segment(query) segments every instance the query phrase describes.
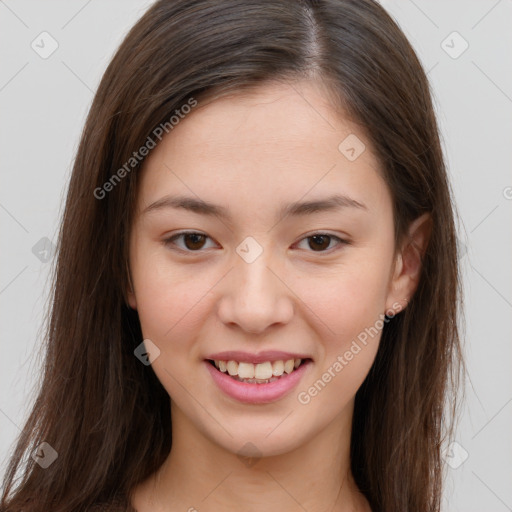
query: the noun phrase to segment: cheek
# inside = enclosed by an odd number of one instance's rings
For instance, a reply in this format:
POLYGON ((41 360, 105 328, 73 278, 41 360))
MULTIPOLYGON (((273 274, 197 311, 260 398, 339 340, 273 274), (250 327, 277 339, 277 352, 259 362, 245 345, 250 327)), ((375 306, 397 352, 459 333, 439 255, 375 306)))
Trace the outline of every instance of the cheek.
POLYGON ((384 316, 386 281, 383 277, 383 269, 374 267, 373 271, 355 272, 352 266, 350 273, 339 277, 335 284, 324 288, 324 293, 316 293, 309 296, 310 304, 315 304, 312 308, 326 327, 318 338, 320 342, 318 364, 314 372, 297 393, 296 400, 304 409, 304 413, 310 418, 320 417, 326 425, 333 420, 350 402, 365 379, 374 361, 378 348, 384 323, 384 316))
POLYGON ((153 362, 153 369, 169 394, 180 392, 180 386, 168 375, 169 371, 181 382, 186 379, 190 364, 196 364, 201 359, 204 348, 197 342, 201 337, 201 330, 206 322, 211 320, 214 308, 216 286, 225 271, 190 265, 174 265, 164 251, 141 251, 134 267, 134 282, 137 300, 137 310, 144 339, 149 339, 157 345, 160 351, 160 357, 153 362))
POLYGON ((172 272, 172 268, 160 272, 158 268, 154 267, 144 273, 144 276, 138 284, 137 295, 137 308, 144 336, 158 340, 164 346, 174 340, 182 340, 185 344, 187 340, 186 332, 192 332, 198 317, 201 313, 203 305, 202 300, 214 283, 210 284, 207 278, 199 281, 193 278, 187 279, 181 271, 179 276, 172 272))
POLYGON ((316 319, 316 323, 324 324, 325 329, 326 347, 342 345, 350 338, 357 335, 361 330, 374 324, 379 317, 384 312, 387 294, 389 268, 385 260, 375 261, 375 258, 365 258, 363 254, 359 253, 354 257, 352 262, 347 259, 339 268, 322 275, 313 273, 296 281, 299 296, 316 319))

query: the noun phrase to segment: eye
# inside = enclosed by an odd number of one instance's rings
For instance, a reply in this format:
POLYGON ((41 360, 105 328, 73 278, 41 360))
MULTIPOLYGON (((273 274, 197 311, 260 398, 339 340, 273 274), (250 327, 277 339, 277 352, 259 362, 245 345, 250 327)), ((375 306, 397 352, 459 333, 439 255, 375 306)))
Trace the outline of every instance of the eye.
POLYGON ((174 240, 182 238, 186 247, 178 247, 182 250, 186 252, 197 252, 203 248, 204 243, 205 239, 211 238, 206 235, 202 233, 189 231, 190 232, 185 232, 179 233, 163 241, 164 245, 175 245, 174 240))
POLYGON ((308 247, 313 249, 312 253, 313 252, 327 252, 327 250, 331 244, 331 241, 336 240, 338 243, 338 245, 347 245, 350 243, 348 241, 334 235, 326 233, 315 233, 309 236, 302 239, 301 242, 310 240, 310 242, 307 242, 308 247))
MULTIPOLYGON (((183 251, 188 252, 198 252, 204 248, 205 240, 211 238, 200 232, 187 231, 173 235, 173 236, 164 240, 163 243, 167 246, 174 245, 183 251), (174 241, 178 239, 182 239, 184 243, 184 247, 181 247, 174 241)), ((314 234, 304 238, 300 242, 311 240, 308 244, 308 247, 313 248, 312 252, 327 252, 333 240, 337 241, 339 245, 348 245, 350 242, 334 235, 326 233, 314 233, 314 234)))

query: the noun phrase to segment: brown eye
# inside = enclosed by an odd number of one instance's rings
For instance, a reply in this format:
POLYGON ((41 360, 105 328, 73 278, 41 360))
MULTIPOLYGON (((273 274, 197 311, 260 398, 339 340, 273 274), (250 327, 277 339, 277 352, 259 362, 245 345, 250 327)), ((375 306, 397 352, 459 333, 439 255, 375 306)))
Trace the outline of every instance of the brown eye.
POLYGON ((328 248, 330 244, 331 238, 329 235, 315 235, 307 238, 311 241, 309 243, 309 247, 316 251, 319 250, 324 250, 328 248))
POLYGON ((338 246, 343 245, 347 245, 350 243, 348 241, 342 239, 337 236, 325 233, 316 233, 301 240, 300 242, 307 241, 307 246, 306 250, 309 252, 330 252, 331 247, 331 241, 336 241, 338 246))
MULTIPOLYGON (((205 248, 205 242, 211 237, 199 232, 181 232, 163 241, 164 245, 178 247, 178 249, 184 252, 201 252, 201 250, 205 248), (182 246, 174 241, 180 239, 183 241, 182 246)), ((330 252, 331 247, 331 242, 336 241, 338 246, 341 245, 348 245, 349 242, 338 237, 337 236, 325 233, 316 233, 316 234, 303 238, 300 242, 307 241, 308 249, 309 252, 330 252)))
POLYGON ((168 246, 175 245, 180 249, 186 252, 197 252, 203 249, 206 241, 209 237, 203 233, 195 232, 182 232, 171 237, 163 241, 164 245, 168 246), (176 244, 174 240, 181 239, 183 240, 183 245, 176 244))
POLYGON ((188 249, 193 250, 201 249, 204 244, 204 242, 205 236, 201 234, 193 233, 189 234, 185 234, 184 237, 185 244, 188 249))

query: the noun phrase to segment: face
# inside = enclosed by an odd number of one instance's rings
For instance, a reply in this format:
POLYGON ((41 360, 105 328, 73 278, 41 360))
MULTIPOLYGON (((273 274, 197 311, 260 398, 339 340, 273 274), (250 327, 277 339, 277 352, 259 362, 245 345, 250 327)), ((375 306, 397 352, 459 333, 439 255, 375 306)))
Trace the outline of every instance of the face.
POLYGON ((177 418, 209 441, 234 453, 250 441, 263 455, 277 455, 297 448, 320 433, 329 423, 350 413, 355 393, 364 380, 375 358, 385 313, 396 313, 404 304, 404 292, 397 284, 392 199, 368 140, 359 128, 335 113, 321 85, 311 82, 267 84, 248 92, 201 103, 179 122, 145 160, 138 192, 137 213, 130 236, 130 266, 133 288, 129 294, 130 306, 138 311, 144 337, 161 350, 151 367, 171 397, 173 424, 177 418), (272 382, 243 382, 214 366, 209 360, 224 360, 232 373, 258 377, 272 382), (279 361, 300 359, 302 364, 288 374, 279 361), (327 201, 331 207, 321 204, 299 207, 299 203, 327 201), (199 205, 198 200, 216 205, 217 210, 199 205), (177 196, 191 198, 178 205, 177 196))

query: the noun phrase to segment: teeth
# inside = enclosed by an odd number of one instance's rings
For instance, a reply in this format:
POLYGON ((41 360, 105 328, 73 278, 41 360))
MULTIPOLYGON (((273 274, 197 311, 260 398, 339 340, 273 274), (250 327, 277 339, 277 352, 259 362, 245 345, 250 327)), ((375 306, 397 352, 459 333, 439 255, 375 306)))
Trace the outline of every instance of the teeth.
POLYGON ((229 375, 233 376, 238 374, 238 368, 239 364, 235 361, 231 361, 233 360, 227 362, 227 371, 229 374, 229 375))
POLYGON ((263 380, 252 378, 254 379, 241 379, 241 378, 237 376, 233 377, 233 378, 240 381, 241 382, 251 383, 264 384, 276 381, 280 378, 276 377, 273 377, 269 379, 261 379, 263 380))
POLYGON ((299 367, 302 361, 301 359, 290 359, 285 361, 281 360, 272 362, 268 361, 263 363, 255 364, 244 362, 215 360, 214 364, 221 372, 226 373, 238 380, 251 383, 266 383, 275 381, 285 373, 289 374, 295 369, 299 367))
POLYGON ((251 379, 255 377, 255 369, 254 364, 242 362, 241 361, 238 365, 238 376, 243 379, 251 379))
POLYGON ((284 364, 284 371, 288 374, 292 372, 294 368, 294 359, 290 359, 292 360, 287 360, 284 364))
POLYGON ((273 375, 275 376, 279 376, 283 374, 284 370, 284 362, 282 361, 276 361, 272 363, 273 375))
POLYGON ((270 362, 264 362, 266 363, 262 363, 255 365, 255 373, 254 377, 257 379, 267 379, 271 378, 273 374, 272 365, 270 362))

